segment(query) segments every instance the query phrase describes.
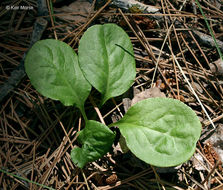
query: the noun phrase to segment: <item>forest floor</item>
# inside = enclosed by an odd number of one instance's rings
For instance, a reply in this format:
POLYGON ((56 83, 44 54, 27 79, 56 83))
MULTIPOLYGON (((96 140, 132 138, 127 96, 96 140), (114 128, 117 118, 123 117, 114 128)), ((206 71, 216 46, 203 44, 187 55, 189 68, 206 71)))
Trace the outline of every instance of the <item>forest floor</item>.
MULTIPOLYGON (((105 190, 110 189, 124 189, 128 190, 141 189, 202 189, 223 190, 223 172, 222 168, 223 156, 223 64, 204 19, 195 1, 171 0, 162 0, 140 1, 140 5, 131 5, 132 0, 123 2, 128 3, 128 8, 118 1, 112 2, 78 0, 74 1, 62 1, 54 0, 51 5, 50 0, 9 0, 0 2, 0 160, 0 190, 27 189, 64 189, 68 190, 93 189, 105 190), (129 152, 120 154, 120 149, 112 150, 99 160, 88 164, 82 169, 77 168, 71 161, 70 154, 72 145, 76 144, 77 132, 83 128, 83 121, 78 109, 71 107, 65 107, 60 102, 51 100, 41 95, 34 89, 24 71, 23 63, 25 54, 33 43, 38 40, 51 38, 64 41, 77 51, 79 40, 86 29, 95 24, 103 24, 105 23, 115 23, 124 29, 129 36, 133 45, 136 60, 137 74, 135 81, 127 97, 131 99, 135 96, 135 92, 142 92, 155 86, 168 97, 178 99, 192 108, 198 116, 202 125, 202 132, 193 157, 189 160, 176 168, 161 169, 153 167, 141 161, 129 152), (152 7, 157 10, 151 13, 152 7)), ((201 7, 206 17, 221 52, 223 52, 223 4, 221 0, 200 0, 201 7)), ((125 111, 122 95, 108 101, 105 107, 97 110, 107 124, 113 122, 115 118, 121 118, 125 111)), ((87 113, 94 111, 91 101, 86 101, 87 113)), ((94 89, 92 93, 97 94, 94 89)))

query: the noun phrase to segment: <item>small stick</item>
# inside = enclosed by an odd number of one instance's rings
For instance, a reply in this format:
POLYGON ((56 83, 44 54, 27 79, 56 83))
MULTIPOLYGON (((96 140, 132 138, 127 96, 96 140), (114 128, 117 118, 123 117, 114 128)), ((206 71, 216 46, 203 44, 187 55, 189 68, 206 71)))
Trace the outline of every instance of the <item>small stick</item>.
POLYGON ((211 170, 206 177, 201 183, 203 185, 207 180, 208 182, 209 177, 214 173, 217 166, 219 165, 220 161, 219 159, 211 170))

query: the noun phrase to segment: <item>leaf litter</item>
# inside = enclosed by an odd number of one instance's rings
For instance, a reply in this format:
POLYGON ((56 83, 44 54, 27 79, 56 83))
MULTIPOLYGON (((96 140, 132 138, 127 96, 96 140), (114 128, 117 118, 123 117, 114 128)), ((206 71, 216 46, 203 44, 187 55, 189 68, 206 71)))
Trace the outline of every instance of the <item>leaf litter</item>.
MULTIPOLYGON (((56 20, 45 17, 50 23, 46 29, 43 38, 54 38, 55 34, 61 40, 69 44, 76 50, 79 39, 88 26, 98 23, 102 24, 112 22, 122 27, 129 35, 133 44, 137 68, 137 75, 132 89, 123 96, 109 100, 107 106, 98 110, 106 124, 112 123, 111 115, 121 118, 124 114, 123 100, 126 96, 130 99, 138 97, 133 92, 134 90, 145 94, 150 88, 159 54, 160 56, 154 80, 156 86, 165 96, 178 99, 190 106, 202 120, 202 134, 197 146, 195 155, 192 160, 185 163, 174 173, 161 174, 152 167, 139 160, 129 152, 123 154, 110 152, 104 157, 95 162, 89 164, 82 170, 78 169, 72 162, 68 153, 77 142, 77 133, 82 127, 83 122, 77 110, 70 107, 66 108, 58 102, 47 99, 37 93, 26 78, 15 87, 0 104, 0 141, 1 145, 0 152, 0 169, 23 178, 22 180, 5 173, 0 173, 0 186, 4 189, 39 189, 41 184, 57 189, 157 189, 161 188, 166 189, 223 189, 222 156, 222 105, 223 93, 222 84, 223 80, 218 68, 219 58, 203 19, 196 4, 189 2, 167 1, 141 1, 140 3, 158 8, 155 16, 138 6, 122 7, 121 1, 115 1, 110 5, 110 1, 99 6, 93 1, 90 5, 90 12, 83 12, 81 16, 87 20, 74 20, 64 19, 61 15, 76 15, 81 13, 73 11, 69 14, 59 9, 50 16, 56 20), (194 96, 176 64, 174 55, 215 125, 216 129, 211 128, 210 122, 194 96), (213 70, 211 63, 215 63, 217 70, 213 70), (166 42, 161 50, 161 48, 166 35, 166 42), (28 179, 39 184, 28 182, 24 179, 28 179), (196 36, 199 31, 205 35, 196 36)), ((1 21, 0 44, 0 86, 5 83, 29 46, 33 23, 36 17, 37 7, 34 1, 13 1, 1 3, 0 17, 1 21), (27 11, 25 15, 23 10, 6 10, 5 6, 9 4, 14 5, 27 2, 34 7, 34 11, 27 11)), ((223 40, 222 32, 223 4, 217 0, 204 0, 201 4, 220 45, 223 40)), ((89 113, 94 112, 91 108, 91 104, 88 100, 89 113)), ((127 4, 132 1, 123 1, 127 4)), ((45 3, 48 7, 49 0, 45 3)), ((94 99, 96 105, 98 100, 94 99)), ((93 89, 92 93, 96 93, 93 89)))

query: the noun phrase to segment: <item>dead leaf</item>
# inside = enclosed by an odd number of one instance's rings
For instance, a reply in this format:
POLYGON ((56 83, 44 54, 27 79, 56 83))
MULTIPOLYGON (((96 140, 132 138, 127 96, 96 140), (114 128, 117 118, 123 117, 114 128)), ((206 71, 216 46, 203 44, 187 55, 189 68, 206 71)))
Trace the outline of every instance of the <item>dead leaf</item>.
POLYGON ((109 177, 107 177, 105 181, 106 181, 106 184, 110 185, 116 183, 118 179, 117 175, 115 174, 110 175, 109 177))
POLYGON ((206 166, 205 162, 203 158, 199 153, 195 153, 191 159, 193 163, 194 168, 199 171, 205 171, 206 170, 204 166, 206 166))
POLYGON ((221 163, 223 163, 223 124, 218 124, 220 125, 216 128, 215 132, 203 143, 206 145, 210 144, 211 146, 211 148, 210 155, 211 153, 215 160, 215 161, 219 159, 220 159, 221 163), (216 153, 213 153, 214 152, 216 153))
POLYGON ((160 91, 160 89, 156 87, 152 87, 154 88, 146 89, 146 90, 135 95, 133 99, 132 98, 131 106, 140 101, 146 99, 154 97, 164 97, 164 98, 166 97, 164 93, 160 91))
POLYGON ((55 11, 61 13, 62 13, 65 15, 61 15, 60 18, 64 18, 63 19, 77 22, 81 22, 85 21, 86 17, 89 15, 91 8, 91 4, 86 0, 77 0, 75 1, 69 5, 68 6, 64 6, 60 8, 54 8, 55 11), (69 14, 64 14, 65 13, 73 13, 73 15, 69 14))

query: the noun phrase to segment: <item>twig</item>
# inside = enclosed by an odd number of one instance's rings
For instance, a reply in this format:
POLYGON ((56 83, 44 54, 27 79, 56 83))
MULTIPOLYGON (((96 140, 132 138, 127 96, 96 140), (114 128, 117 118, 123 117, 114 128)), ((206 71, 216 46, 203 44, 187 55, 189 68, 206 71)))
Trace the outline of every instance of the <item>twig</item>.
POLYGON ((214 174, 216 167, 219 165, 220 161, 219 159, 215 164, 214 166, 211 170, 206 177, 201 183, 203 185, 207 180, 208 182, 209 177, 213 174, 214 174))
MULTIPOLYGON (((26 75, 24 68, 24 62, 26 54, 27 53, 25 53, 18 67, 12 72, 10 77, 7 82, 0 86, 0 103, 22 80, 26 75)), ((42 35, 45 30, 48 23, 45 19, 41 18, 37 18, 34 24, 34 27, 30 44, 29 48, 30 47, 37 41, 41 39, 42 35)), ((45 0, 39 0, 38 2, 39 8, 38 6, 38 10, 41 10, 41 13, 38 14, 45 14, 44 9, 45 11, 44 6, 46 6, 46 4, 44 4, 45 0)))
POLYGON ((141 12, 148 13, 154 13, 151 15, 149 15, 156 19, 160 19, 161 17, 156 15, 156 13, 159 14, 160 12, 159 13, 159 8, 157 8, 154 6, 144 4, 138 1, 132 0, 113 0, 112 3, 114 5, 115 5, 120 8, 127 10, 132 9, 130 8, 134 7, 138 8, 141 12))
POLYGON ((217 44, 221 51, 219 52, 223 51, 223 42, 217 39, 214 40, 211 36, 203 33, 196 30, 192 30, 192 31, 199 40, 200 38, 200 41, 204 44, 212 47, 216 47, 216 43, 217 44))

